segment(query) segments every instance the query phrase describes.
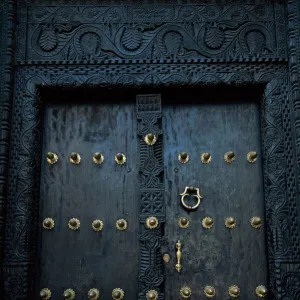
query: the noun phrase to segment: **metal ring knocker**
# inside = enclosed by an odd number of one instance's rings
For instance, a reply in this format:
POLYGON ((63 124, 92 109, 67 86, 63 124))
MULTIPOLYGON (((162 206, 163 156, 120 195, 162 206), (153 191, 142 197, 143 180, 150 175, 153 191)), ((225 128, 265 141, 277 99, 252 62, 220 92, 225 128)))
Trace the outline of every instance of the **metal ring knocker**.
POLYGON ((200 203, 203 198, 200 194, 200 192, 199 188, 191 187, 185 187, 185 188, 184 192, 180 194, 181 198, 181 203, 186 210, 191 211, 195 210, 199 207, 200 203), (197 199, 197 203, 193 206, 187 205, 185 202, 185 197, 191 195, 197 199))

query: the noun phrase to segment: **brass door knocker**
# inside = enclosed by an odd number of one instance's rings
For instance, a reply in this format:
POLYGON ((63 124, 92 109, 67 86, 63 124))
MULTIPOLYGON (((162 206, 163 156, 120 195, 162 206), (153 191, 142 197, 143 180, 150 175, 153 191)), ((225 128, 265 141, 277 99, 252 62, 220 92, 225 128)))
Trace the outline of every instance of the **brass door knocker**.
POLYGON ((189 211, 192 211, 198 208, 200 204, 201 200, 204 198, 200 195, 200 191, 199 188, 191 187, 185 187, 185 188, 184 192, 180 194, 181 198, 181 202, 184 208, 189 211), (191 195, 197 199, 197 203, 193 206, 187 205, 185 202, 185 197, 191 195))

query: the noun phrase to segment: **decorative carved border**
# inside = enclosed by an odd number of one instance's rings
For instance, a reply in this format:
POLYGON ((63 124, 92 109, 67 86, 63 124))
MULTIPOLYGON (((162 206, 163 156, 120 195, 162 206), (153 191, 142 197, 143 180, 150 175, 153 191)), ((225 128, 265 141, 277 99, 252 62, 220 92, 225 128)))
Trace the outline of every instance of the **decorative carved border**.
MULTIPOLYGON (((292 99, 288 73, 288 69, 284 66, 242 64, 198 64, 136 65, 111 65, 95 66, 28 67, 20 68, 16 75, 11 144, 11 158, 9 176, 9 187, 7 211, 7 223, 5 241, 4 269, 5 287, 5 300, 34 298, 35 269, 36 255, 35 250, 39 200, 39 177, 41 158, 41 143, 42 137, 40 119, 43 99, 40 99, 39 92, 41 87, 57 88, 62 87, 68 88, 83 87, 136 87, 201 86, 206 87, 220 84, 235 85, 252 85, 261 84, 265 86, 265 93, 261 103, 261 128, 263 144, 264 178, 266 209, 267 235, 270 279, 271 299, 297 299, 300 295, 300 286, 297 282, 299 275, 300 256, 299 251, 299 225, 297 221, 297 212, 296 199, 297 195, 296 176, 296 168, 294 164, 292 99)), ((146 265, 140 271, 144 281, 153 282, 153 278, 160 278, 164 271, 163 264, 158 264, 158 268, 149 272, 145 278, 143 271, 152 266, 146 265)), ((145 287, 141 285, 139 300, 144 300, 145 287)), ((143 260, 144 264, 151 264, 150 260, 143 260)), ((157 249, 157 245, 153 244, 153 249, 157 249)), ((146 254, 141 252, 141 259, 146 254)))
POLYGON ((14 41, 16 8, 15 1, 11 0, 2 0, 0 3, 0 268, 0 295, 2 294, 3 286, 2 261, 4 245, 5 210, 5 207, 8 179, 9 148, 10 142, 9 140, 10 134, 11 110, 12 106, 13 78, 14 41))
POLYGON ((258 63, 287 61, 287 45, 285 41, 286 31, 283 1, 278 0, 268 1, 242 1, 237 5, 232 1, 190 1, 184 5, 181 1, 163 0, 151 1, 128 1, 115 5, 109 1, 102 1, 98 3, 94 1, 87 1, 84 5, 79 1, 66 2, 54 1, 40 3, 36 1, 26 0, 20 2, 18 9, 17 46, 16 61, 21 64, 78 64, 121 63, 125 61, 132 63, 138 63, 142 60, 156 60, 160 63, 172 62, 180 60, 235 62, 253 61, 258 63))

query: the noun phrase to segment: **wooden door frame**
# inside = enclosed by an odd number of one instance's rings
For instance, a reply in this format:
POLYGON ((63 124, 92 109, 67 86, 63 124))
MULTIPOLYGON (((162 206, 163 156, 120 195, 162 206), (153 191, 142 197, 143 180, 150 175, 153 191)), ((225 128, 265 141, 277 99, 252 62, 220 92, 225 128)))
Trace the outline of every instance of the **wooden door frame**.
MULTIPOLYGON (((296 185, 295 155, 293 147, 292 124, 292 106, 288 71, 285 66, 264 65, 254 70, 250 64, 199 65, 178 63, 170 66, 133 64, 105 65, 97 67, 91 66, 45 67, 29 67, 19 68, 16 73, 12 128, 12 133, 10 142, 11 154, 8 180, 9 184, 6 220, 5 250, 3 271, 5 280, 4 288, 6 299, 26 299, 26 297, 34 297, 37 234, 39 215, 39 184, 42 143, 41 121, 43 102, 39 90, 44 87, 55 89, 59 88, 130 87, 145 87, 154 88, 175 86, 194 87, 208 86, 215 87, 221 84, 238 86, 247 85, 263 85, 265 90, 261 103, 261 125, 266 216, 266 222, 270 284, 272 299, 278 298, 299 266, 299 247, 296 202, 297 189, 296 185), (189 76, 193 72, 194 76, 189 76)), ((160 292, 160 300, 164 299, 163 290, 164 266, 150 254, 160 248, 161 236, 149 235, 148 252, 141 254, 149 258, 140 260, 140 289, 139 300, 146 300, 145 291, 154 288, 160 292)), ((154 214, 150 211, 141 215, 140 222, 143 228, 146 217, 154 214)), ((289 289, 290 296, 296 296, 298 291, 289 289)), ((164 224, 165 218, 164 211, 160 217, 160 222, 164 224)))
MULTIPOLYGON (((146 86, 160 87, 175 86, 214 86, 220 83, 230 85, 246 84, 250 85, 261 84, 265 86, 265 96, 262 102, 262 126, 265 188, 270 288, 270 299, 294 300, 300 297, 300 268, 299 239, 300 207, 295 200, 299 198, 300 138, 299 72, 300 68, 300 5, 298 0, 275 1, 253 0, 254 4, 274 3, 279 7, 274 14, 274 21, 279 21, 286 31, 281 33, 276 38, 280 47, 271 58, 256 56, 249 57, 241 54, 233 59, 223 55, 200 57, 178 59, 172 58, 150 59, 142 55, 133 60, 131 56, 118 58, 114 60, 86 61, 82 59, 68 60, 45 57, 43 61, 33 60, 26 54, 27 36, 22 29, 28 27, 28 7, 36 5, 64 6, 66 2, 55 0, 46 0, 42 3, 34 0, 3 0, 0 4, 0 99, 1 103, 0 188, 0 253, 1 259, 0 280, 0 295, 4 287, 4 299, 33 299, 36 254, 35 250, 39 195, 38 179, 42 138, 39 124, 41 99, 39 93, 40 86, 46 85, 53 88, 78 86, 92 88, 96 86, 110 87, 125 86, 141 87, 146 86), (19 41, 17 51, 15 45, 16 39, 19 41), (23 170, 27 163, 29 168, 23 170)), ((67 5, 85 5, 90 1, 70 0, 67 5)), ((207 1, 192 0, 188 3, 207 3, 207 1)), ((226 4, 231 1, 221 0, 212 3, 226 4)), ((111 0, 103 0, 103 4, 110 6, 111 0)), ((139 299, 145 299, 143 287, 139 299)), ((163 0, 150 2, 163 4, 163 0)), ((153 263, 149 260, 145 270, 153 263)), ((161 288, 157 282, 153 287, 161 288)), ((152 282, 150 276, 148 286, 152 282)))

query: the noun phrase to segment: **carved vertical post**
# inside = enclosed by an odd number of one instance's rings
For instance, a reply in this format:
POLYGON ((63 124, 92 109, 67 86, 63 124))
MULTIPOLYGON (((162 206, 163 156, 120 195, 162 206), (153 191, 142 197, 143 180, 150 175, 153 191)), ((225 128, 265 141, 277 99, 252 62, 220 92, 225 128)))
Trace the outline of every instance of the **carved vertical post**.
POLYGON ((161 291, 161 286, 164 280, 164 270, 160 250, 160 246, 162 235, 162 226, 164 226, 165 218, 164 188, 163 177, 163 172, 164 168, 163 163, 162 131, 161 126, 161 99, 160 95, 139 95, 137 98, 137 113, 138 125, 139 147, 139 155, 140 199, 141 203, 140 220, 141 225, 140 234, 140 256, 139 291, 139 299, 146 299, 145 295, 147 291, 154 289, 159 293, 159 300, 162 296, 161 291), (154 229, 146 228, 145 223, 150 216, 156 217, 160 224, 154 229), (150 145, 146 143, 145 138, 148 134, 152 134, 156 140, 154 144, 150 145))
POLYGON ((11 120, 12 94, 13 88, 12 82, 13 80, 13 70, 14 48, 15 26, 16 17, 15 16, 16 1, 8 0, 0 1, 0 82, 0 122, 1 126, 0 153, 0 293, 2 296, 3 282, 4 282, 2 268, 2 260, 4 248, 4 235, 5 205, 8 180, 7 181, 8 167, 10 126, 11 120))

